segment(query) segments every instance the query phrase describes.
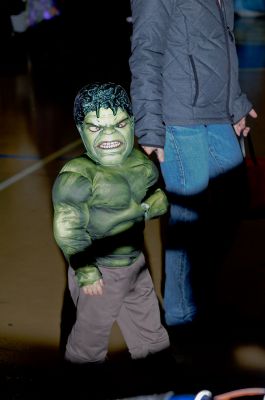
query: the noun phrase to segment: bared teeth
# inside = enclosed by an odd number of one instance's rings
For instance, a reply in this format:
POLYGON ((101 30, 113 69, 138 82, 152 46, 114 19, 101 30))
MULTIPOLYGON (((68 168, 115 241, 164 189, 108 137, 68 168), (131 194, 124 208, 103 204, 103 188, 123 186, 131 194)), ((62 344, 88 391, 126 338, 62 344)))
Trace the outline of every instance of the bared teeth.
POLYGON ((119 141, 106 141, 101 143, 100 143, 98 147, 102 149, 109 149, 118 148, 121 144, 121 142, 119 141))

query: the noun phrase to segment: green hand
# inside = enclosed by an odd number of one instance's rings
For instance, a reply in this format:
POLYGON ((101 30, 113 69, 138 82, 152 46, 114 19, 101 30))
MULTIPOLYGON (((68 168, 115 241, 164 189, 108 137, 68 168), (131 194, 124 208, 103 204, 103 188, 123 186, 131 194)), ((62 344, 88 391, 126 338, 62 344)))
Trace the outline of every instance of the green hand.
POLYGON ((165 194, 161 189, 157 189, 149 198, 145 200, 146 201, 140 205, 145 209, 145 219, 148 220, 157 217, 166 213, 167 211, 168 206, 168 202, 167 198, 165 194))

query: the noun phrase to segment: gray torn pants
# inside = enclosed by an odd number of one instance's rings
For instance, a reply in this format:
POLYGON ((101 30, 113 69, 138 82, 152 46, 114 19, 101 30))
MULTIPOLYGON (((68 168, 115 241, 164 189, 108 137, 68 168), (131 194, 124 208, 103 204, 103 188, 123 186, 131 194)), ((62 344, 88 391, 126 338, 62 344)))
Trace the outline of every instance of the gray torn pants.
POLYGON ((100 362, 105 360, 108 349, 110 331, 115 320, 119 325, 131 355, 133 359, 141 358, 169 347, 169 340, 167 332, 161 323, 159 305, 151 277, 145 263, 143 253, 131 266, 116 268, 99 267, 104 280, 103 296, 93 296, 85 295, 82 289, 78 287, 73 269, 69 266, 68 282, 71 295, 76 306, 76 321, 69 336, 66 348, 65 359, 75 363, 100 362))

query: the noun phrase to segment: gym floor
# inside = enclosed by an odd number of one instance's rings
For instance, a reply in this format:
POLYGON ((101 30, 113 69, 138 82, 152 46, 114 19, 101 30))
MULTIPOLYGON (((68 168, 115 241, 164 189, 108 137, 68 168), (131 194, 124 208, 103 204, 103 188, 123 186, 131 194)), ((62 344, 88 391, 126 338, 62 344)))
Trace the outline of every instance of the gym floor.
MULTIPOLYGON (((110 68, 105 64, 99 68, 89 61, 80 68, 76 64, 76 55, 65 46, 62 53, 62 22, 58 16, 55 20, 32 31, 28 37, 17 36, 13 44, 17 59, 7 60, 0 76, 1 153, 0 158, 1 221, 0 276, 0 396, 4 399, 39 399, 64 398, 69 394, 89 399, 98 397, 117 398, 171 391, 178 393, 193 393, 206 388, 216 393, 241 387, 265 386, 265 295, 265 257, 264 253, 265 215, 245 218, 241 221, 235 240, 223 263, 216 288, 216 316, 200 329, 200 333, 180 332, 174 347, 173 358, 163 362, 163 357, 140 363, 130 363, 124 341, 118 327, 114 325, 110 340, 108 366, 98 367, 99 383, 98 389, 92 396, 90 379, 92 371, 77 371, 78 380, 74 382, 74 374, 68 376, 75 388, 72 393, 61 365, 61 352, 69 327, 73 310, 66 290, 66 264, 53 238, 51 192, 53 182, 63 164, 69 159, 84 151, 73 122, 72 107, 74 97, 78 89, 89 80, 112 80, 129 89, 129 74, 127 62, 129 51, 129 27, 125 26, 124 53, 118 64, 110 68)), ((235 31, 238 43, 241 86, 253 103, 259 116, 257 120, 251 122, 253 139, 258 159, 263 160, 265 156, 265 22, 263 18, 237 18, 235 31)), ((162 261, 163 256, 159 220, 148 222, 145 232, 146 249, 156 290, 161 303, 162 261)))

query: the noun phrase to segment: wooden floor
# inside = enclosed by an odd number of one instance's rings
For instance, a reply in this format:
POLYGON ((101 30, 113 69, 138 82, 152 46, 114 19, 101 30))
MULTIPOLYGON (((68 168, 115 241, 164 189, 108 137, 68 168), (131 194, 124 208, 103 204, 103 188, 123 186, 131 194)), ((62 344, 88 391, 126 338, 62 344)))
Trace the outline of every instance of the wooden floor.
MULTIPOLYGON (((70 313, 69 299, 65 296, 66 277, 66 264, 53 238, 52 221, 51 187, 58 172, 66 160, 83 151, 72 117, 73 98, 80 83, 90 79, 94 72, 90 71, 75 80, 57 59, 56 66, 50 58, 47 68, 39 68, 38 62, 28 59, 25 66, 9 71, 2 71, 0 78, 0 115, 1 121, 0 148, 0 222, 1 235, 0 258, 0 363, 4 366, 30 367, 55 365, 59 361, 60 345, 64 338, 65 310, 70 313)), ((226 359, 233 370, 247 377, 245 382, 260 386, 260 377, 265 371, 265 339, 264 335, 265 315, 265 254, 264 250, 265 218, 243 219, 234 245, 226 259, 220 276, 220 311, 229 310, 229 317, 222 319, 226 343, 228 340, 226 359), (240 320, 239 326, 233 325, 233 315, 240 320)), ((247 92, 259 115, 257 121, 252 121, 252 133, 258 157, 265 158, 265 65, 247 66, 245 60, 240 75, 243 90, 247 92)), ((162 250, 158 220, 147 223, 145 234, 146 246, 156 290, 161 302, 162 250)), ((114 326, 110 342, 110 357, 125 354, 126 347, 118 327, 114 326)), ((203 357, 203 365, 207 364, 207 357, 219 364, 220 350, 223 346, 222 338, 219 334, 203 357)), ((243 46, 247 40, 247 30, 263 29, 264 20, 248 20, 248 27, 244 26, 244 37, 240 36, 243 46)), ((129 85, 127 72, 121 78, 122 84, 129 85)), ((211 383, 205 379, 200 382, 198 377, 197 386, 211 383)), ((265 38, 264 31, 260 39, 264 46, 265 38)), ((242 32, 238 23, 238 36, 242 32)), ((189 391, 188 383, 186 388, 180 387, 185 391, 189 391)), ((229 381, 233 387, 233 375, 229 381)), ((193 380, 198 368, 192 375, 193 380)), ((212 330, 210 325, 205 330, 212 330)))

